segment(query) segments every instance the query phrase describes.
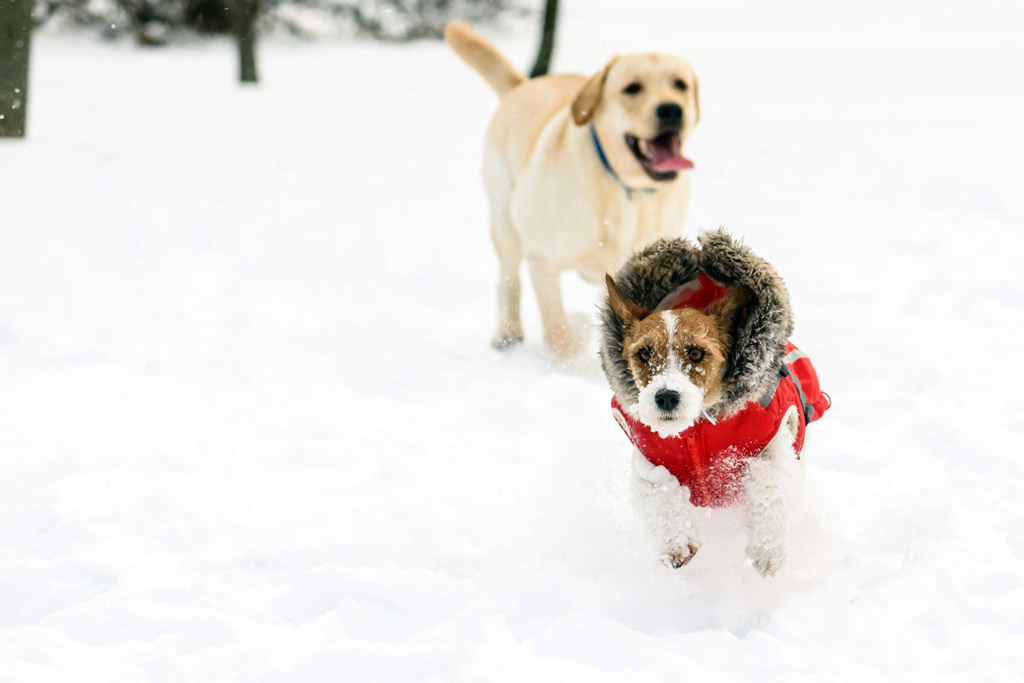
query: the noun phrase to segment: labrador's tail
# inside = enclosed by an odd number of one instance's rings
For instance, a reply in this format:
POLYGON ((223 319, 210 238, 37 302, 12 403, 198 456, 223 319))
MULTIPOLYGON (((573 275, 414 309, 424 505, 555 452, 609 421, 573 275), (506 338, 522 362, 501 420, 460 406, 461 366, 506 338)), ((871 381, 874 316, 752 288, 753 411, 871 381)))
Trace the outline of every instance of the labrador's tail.
POLYGON ((496 48, 469 27, 466 23, 457 21, 447 25, 444 34, 447 42, 457 54, 482 76, 494 90, 501 97, 526 80, 525 76, 518 71, 496 48))

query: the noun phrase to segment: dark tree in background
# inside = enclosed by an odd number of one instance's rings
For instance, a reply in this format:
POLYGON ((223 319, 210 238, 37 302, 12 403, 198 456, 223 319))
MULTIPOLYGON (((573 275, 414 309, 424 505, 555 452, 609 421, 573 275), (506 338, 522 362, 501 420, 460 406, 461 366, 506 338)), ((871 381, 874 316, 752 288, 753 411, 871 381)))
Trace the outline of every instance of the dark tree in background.
POLYGON ((33 19, 32 15, 34 4, 33 0, 0 0, 0 137, 24 137, 27 107, 29 51, 33 19))
MULTIPOLYGON (((391 42, 404 42, 425 39, 442 39, 445 24, 457 18, 475 25, 493 24, 504 14, 522 13, 523 0, 249 0, 256 8, 256 33, 282 33, 302 38, 358 35, 391 42)), ((148 27, 147 32, 166 27, 166 42, 178 42, 190 35, 234 34, 235 30, 230 17, 237 0, 37 0, 37 17, 43 22, 51 20, 72 28, 92 28, 109 38, 130 34, 139 37, 139 27, 148 27)), ((139 42, 151 43, 146 37, 139 42)))
POLYGON ((170 26, 174 23, 177 9, 173 4, 164 0, 116 0, 116 3, 127 17, 129 28, 133 33, 138 44, 152 46, 159 46, 167 43, 170 26))
POLYGON ((449 22, 458 19, 474 25, 493 23, 500 14, 516 10, 517 4, 514 0, 297 0, 305 3, 332 5, 337 16, 353 24, 359 33, 380 40, 396 42, 406 42, 424 39, 442 39, 444 28, 449 22))
POLYGON ((230 27, 228 15, 229 11, 224 0, 184 0, 184 14, 181 21, 188 29, 204 35, 215 34, 225 34, 230 32, 230 27))
POLYGON ((256 39, 256 24, 261 9, 259 0, 228 0, 226 7, 228 11, 228 22, 238 48, 240 66, 239 71, 240 83, 256 83, 258 79, 257 75, 255 47, 256 39))
POLYGON ((541 40, 540 45, 535 63, 529 74, 531 78, 546 75, 550 68, 550 63, 554 45, 558 7, 558 0, 546 0, 542 26, 541 40))
MULTIPOLYGON (((494 24, 502 15, 520 12, 521 0, 35 0, 38 23, 51 21, 75 28, 90 28, 111 39, 130 34, 140 45, 158 45, 187 41, 195 36, 232 35, 238 47, 241 83, 257 82, 256 46, 257 36, 266 33, 284 34, 305 39, 336 36, 363 36, 387 42, 406 42, 424 39, 441 39, 447 22, 458 19, 477 25, 494 24)), ((0 9, 8 3, 27 2, 31 8, 34 0, 0 0, 0 9)), ((551 35, 546 48, 549 59, 554 20, 553 13, 551 35)))

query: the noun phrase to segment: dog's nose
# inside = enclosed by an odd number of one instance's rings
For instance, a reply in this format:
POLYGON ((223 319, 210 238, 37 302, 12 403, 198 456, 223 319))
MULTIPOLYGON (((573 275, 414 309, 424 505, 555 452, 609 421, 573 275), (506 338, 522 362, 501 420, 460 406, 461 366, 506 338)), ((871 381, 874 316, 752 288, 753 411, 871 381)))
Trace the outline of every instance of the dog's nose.
POLYGON ((678 392, 673 390, 663 389, 656 393, 655 398, 655 402, 660 409, 667 412, 674 410, 679 404, 680 400, 680 396, 678 392))
POLYGON ((674 124, 680 124, 682 121, 683 112, 682 108, 679 104, 671 102, 663 102, 658 105, 655 110, 656 115, 663 125, 674 124))

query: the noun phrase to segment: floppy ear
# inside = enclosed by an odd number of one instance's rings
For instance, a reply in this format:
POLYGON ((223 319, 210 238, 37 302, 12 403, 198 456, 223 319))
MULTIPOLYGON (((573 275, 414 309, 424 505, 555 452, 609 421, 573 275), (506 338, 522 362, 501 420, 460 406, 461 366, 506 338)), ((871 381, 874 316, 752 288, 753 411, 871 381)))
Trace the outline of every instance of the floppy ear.
POLYGON ((604 84, 610 69, 618 58, 614 56, 603 69, 589 78, 573 101, 571 111, 574 122, 579 126, 587 123, 591 120, 596 109, 600 102, 604 84))
POLYGON ((740 315, 744 309, 757 303, 756 297, 750 289, 744 286, 735 286, 727 294, 707 307, 705 313, 720 320, 723 328, 732 337, 740 320, 740 315))
POLYGON ((634 303, 624 296, 615 284, 614 280, 610 275, 606 274, 606 282, 608 289, 609 297, 609 301, 614 312, 621 322, 627 327, 633 323, 643 319, 649 315, 650 311, 634 303))

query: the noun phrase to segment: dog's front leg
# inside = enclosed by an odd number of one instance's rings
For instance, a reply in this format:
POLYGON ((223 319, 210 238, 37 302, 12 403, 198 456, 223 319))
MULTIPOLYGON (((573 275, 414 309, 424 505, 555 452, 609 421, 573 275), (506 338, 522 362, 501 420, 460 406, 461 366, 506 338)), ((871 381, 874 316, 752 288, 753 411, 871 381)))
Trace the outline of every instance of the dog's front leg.
POLYGON ((774 575, 787 558, 789 541, 789 523, 788 514, 795 484, 791 475, 785 471, 785 465, 797 460, 793 445, 797 427, 795 408, 791 408, 778 433, 759 456, 750 461, 744 481, 746 500, 746 523, 748 535, 747 556, 761 575, 766 577, 774 575))
POLYGON ((634 493, 645 520, 655 532, 662 553, 660 558, 669 567, 678 568, 688 564, 700 547, 688 513, 688 492, 666 468, 654 466, 636 449, 633 456, 634 469, 637 475, 634 479, 634 493))
POLYGON ((556 266, 534 255, 528 259, 530 274, 540 311, 544 332, 544 338, 550 349, 561 358, 570 358, 578 348, 580 343, 575 331, 570 326, 563 306, 560 283, 561 270, 556 266))

